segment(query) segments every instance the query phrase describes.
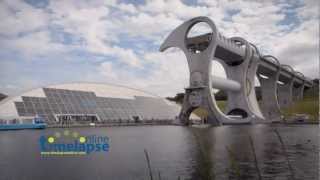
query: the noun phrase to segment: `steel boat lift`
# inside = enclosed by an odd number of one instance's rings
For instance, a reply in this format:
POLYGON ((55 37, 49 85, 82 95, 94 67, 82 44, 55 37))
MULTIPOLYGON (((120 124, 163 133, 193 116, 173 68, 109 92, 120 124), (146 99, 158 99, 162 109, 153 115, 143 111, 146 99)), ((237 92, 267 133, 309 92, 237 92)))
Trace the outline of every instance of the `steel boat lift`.
POLYGON ((301 73, 294 71, 289 65, 283 65, 274 57, 270 55, 261 55, 257 48, 252 44, 240 37, 235 37, 227 38, 220 34, 216 26, 212 20, 207 17, 197 17, 185 22, 172 31, 160 47, 160 51, 162 52, 171 47, 176 47, 182 50, 187 58, 190 75, 189 78, 189 87, 185 89, 185 94, 179 118, 182 123, 187 125, 189 121, 189 116, 193 110, 200 107, 208 111, 208 123, 214 125, 259 123, 275 121, 279 121, 281 118, 280 108, 291 106, 294 100, 300 100, 303 96, 304 87, 310 87, 314 84, 301 73), (207 23, 213 32, 211 33, 189 38, 187 36, 191 28, 196 24, 201 22, 207 23), (227 91, 228 98, 225 113, 218 108, 213 92, 213 88, 227 91), (211 75, 211 68, 212 60, 217 60, 222 64, 226 72, 227 78, 221 78, 211 75), (260 81, 262 94, 261 107, 259 107, 256 97, 254 83, 256 75, 260 81))

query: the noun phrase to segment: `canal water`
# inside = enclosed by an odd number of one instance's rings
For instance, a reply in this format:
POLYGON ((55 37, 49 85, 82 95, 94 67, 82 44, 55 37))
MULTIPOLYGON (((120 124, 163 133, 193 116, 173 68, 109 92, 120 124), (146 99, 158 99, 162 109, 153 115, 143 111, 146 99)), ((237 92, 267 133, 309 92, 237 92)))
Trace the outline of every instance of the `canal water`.
POLYGON ((147 161, 144 150, 146 150, 150 160, 151 171, 154 179, 171 179, 175 180, 179 179, 214 179, 218 180, 231 179, 259 179, 259 173, 264 180, 285 180, 294 178, 301 180, 319 180, 319 129, 317 125, 292 125, 288 126, 280 125, 247 125, 243 126, 227 126, 206 128, 171 126, 145 126, 123 127, 79 128, 73 128, 67 129, 55 128, 40 130, 0 131, 0 180, 7 180, 115 180, 150 179, 147 161), (87 135, 108 136, 110 148, 108 152, 97 152, 87 155, 51 156, 40 155, 39 138, 44 135, 49 136, 58 132, 63 135, 66 129, 70 134, 77 133, 81 135, 87 135))

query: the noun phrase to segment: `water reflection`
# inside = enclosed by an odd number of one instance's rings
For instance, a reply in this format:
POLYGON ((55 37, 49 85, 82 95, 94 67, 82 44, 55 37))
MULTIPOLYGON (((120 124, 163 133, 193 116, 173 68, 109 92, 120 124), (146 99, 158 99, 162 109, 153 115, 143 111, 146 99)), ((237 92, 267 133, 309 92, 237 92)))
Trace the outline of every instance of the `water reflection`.
POLYGON ((97 128, 73 128, 72 131, 76 131, 82 134, 96 134, 110 137, 110 152, 103 154, 95 153, 88 156, 58 157, 40 157, 38 138, 42 135, 52 134, 62 129, 49 129, 38 131, 27 130, 17 131, 0 131, 0 172, 2 179, 31 179, 36 180, 73 179, 77 180, 86 179, 149 179, 147 165, 144 154, 144 148, 149 152, 152 171, 155 180, 161 175, 161 179, 204 179, 258 179, 256 164, 260 171, 263 179, 290 179, 291 172, 288 167, 287 157, 291 164, 296 178, 305 180, 318 179, 319 157, 318 126, 307 125, 289 126, 253 125, 255 126, 228 126, 205 128, 170 126, 117 127, 97 128), (274 132, 275 127, 283 139, 287 152, 283 151, 280 141, 274 132), (249 137, 253 139, 254 151, 251 147, 249 137), (254 158, 254 153, 257 157, 257 165, 254 158))
MULTIPOLYGON (((292 179, 292 175, 297 179, 318 179, 317 173, 319 156, 317 148, 319 145, 316 137, 318 126, 293 126, 289 127, 283 126, 257 125, 255 126, 228 126, 216 127, 204 130, 200 129, 195 131, 198 137, 195 139, 204 139, 200 142, 208 144, 203 145, 209 147, 208 149, 212 158, 212 173, 215 179, 259 179, 259 171, 263 179, 292 179), (286 148, 286 152, 282 147, 282 144, 274 131, 275 129, 279 132, 286 148), (253 149, 250 141, 250 136, 253 141, 253 149), (292 172, 289 168, 290 164, 293 168, 292 172), (210 137, 211 141, 204 141, 210 137), (286 158, 289 158, 289 165, 286 158), (257 163, 254 158, 256 155, 257 163)), ((201 171, 194 174, 193 179, 197 179, 201 171)), ((201 158, 196 158, 201 165, 201 158)))

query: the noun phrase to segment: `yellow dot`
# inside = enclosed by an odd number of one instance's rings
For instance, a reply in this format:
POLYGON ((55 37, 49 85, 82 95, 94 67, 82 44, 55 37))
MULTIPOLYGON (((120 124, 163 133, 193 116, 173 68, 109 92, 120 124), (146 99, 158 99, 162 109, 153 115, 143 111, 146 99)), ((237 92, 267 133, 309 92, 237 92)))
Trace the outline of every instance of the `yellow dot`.
POLYGON ((49 143, 53 143, 55 141, 54 137, 49 137, 48 140, 49 143))
POLYGON ((81 136, 79 139, 80 143, 84 143, 86 140, 86 138, 81 136))
POLYGON ((67 130, 65 130, 64 133, 65 136, 69 136, 70 132, 67 130))

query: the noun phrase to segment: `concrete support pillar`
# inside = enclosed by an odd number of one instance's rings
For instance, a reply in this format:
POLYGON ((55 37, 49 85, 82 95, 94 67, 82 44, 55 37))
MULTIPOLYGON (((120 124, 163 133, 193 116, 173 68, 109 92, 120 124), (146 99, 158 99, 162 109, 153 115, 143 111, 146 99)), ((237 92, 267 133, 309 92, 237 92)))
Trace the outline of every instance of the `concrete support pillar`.
POLYGON ((281 114, 280 107, 278 103, 277 92, 277 82, 280 71, 277 72, 269 76, 268 75, 268 79, 260 77, 261 76, 257 75, 260 83, 262 99, 261 100, 260 106, 263 114, 265 118, 269 121, 280 121, 281 119, 281 114))
POLYGON ((186 89, 183 101, 182 106, 180 113, 178 117, 180 121, 181 124, 185 125, 189 125, 189 119, 190 115, 192 112, 196 107, 192 107, 192 106, 188 101, 189 97, 189 93, 187 91, 186 89))
POLYGON ((293 100, 296 101, 301 100, 303 99, 303 95, 305 86, 305 83, 301 84, 297 87, 293 86, 293 92, 292 90, 293 96, 293 100))
POLYGON ((216 125, 220 125, 220 123, 213 113, 212 111, 208 111, 208 110, 210 109, 205 97, 204 97, 200 94, 205 94, 202 92, 207 90, 204 88, 186 88, 185 90, 185 94, 181 111, 180 110, 179 119, 181 124, 185 125, 189 125, 189 118, 192 112, 197 108, 202 108, 206 110, 209 112, 208 113, 208 117, 206 117, 209 124, 216 125))
POLYGON ((289 81, 282 85, 280 84, 278 84, 278 100, 280 107, 281 108, 285 108, 290 107, 293 103, 293 88, 294 78, 293 78, 289 80, 289 81))
POLYGON ((258 65, 258 61, 255 61, 253 58, 254 53, 250 45, 244 40, 240 38, 235 38, 236 41, 243 43, 246 47, 246 55, 245 59, 241 64, 237 65, 229 65, 221 61, 221 62, 225 69, 227 76, 227 78, 237 82, 241 85, 241 89, 238 91, 227 91, 228 97, 227 106, 224 114, 231 115, 243 115, 243 119, 250 119, 250 122, 258 122, 264 120, 264 118, 259 108, 258 103, 256 99, 254 84, 254 80, 258 65))

